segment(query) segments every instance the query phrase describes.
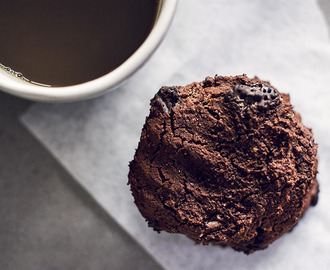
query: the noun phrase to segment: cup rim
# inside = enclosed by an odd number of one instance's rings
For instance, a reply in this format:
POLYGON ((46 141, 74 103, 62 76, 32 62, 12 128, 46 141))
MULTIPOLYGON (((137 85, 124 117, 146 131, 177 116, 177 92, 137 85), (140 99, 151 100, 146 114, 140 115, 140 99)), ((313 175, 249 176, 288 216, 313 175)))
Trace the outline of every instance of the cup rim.
POLYGON ((16 79, 11 75, 9 80, 0 79, 0 90, 21 97, 36 101, 61 102, 65 102, 76 101, 90 98, 101 95, 106 92, 115 89, 141 67, 148 59, 157 48, 163 39, 168 29, 173 18, 178 0, 162 0, 158 17, 149 35, 140 47, 124 62, 114 70, 103 76, 87 82, 71 86, 57 87, 47 87, 35 85, 16 79))

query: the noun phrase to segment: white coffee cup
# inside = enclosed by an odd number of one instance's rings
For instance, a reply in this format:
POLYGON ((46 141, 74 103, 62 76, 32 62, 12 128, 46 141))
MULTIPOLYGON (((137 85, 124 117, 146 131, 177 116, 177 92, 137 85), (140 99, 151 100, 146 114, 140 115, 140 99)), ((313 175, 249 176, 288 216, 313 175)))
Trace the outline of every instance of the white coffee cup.
POLYGON ((176 8, 177 0, 162 0, 159 9, 159 13, 154 26, 147 38, 137 51, 122 64, 114 70, 107 74, 94 80, 84 83, 71 86, 61 87, 48 87, 32 84, 16 77, 1 69, 0 70, 0 90, 17 96, 36 101, 55 102, 68 102, 86 99, 98 96, 117 87, 128 78, 144 64, 156 49, 165 35, 172 20, 176 8))

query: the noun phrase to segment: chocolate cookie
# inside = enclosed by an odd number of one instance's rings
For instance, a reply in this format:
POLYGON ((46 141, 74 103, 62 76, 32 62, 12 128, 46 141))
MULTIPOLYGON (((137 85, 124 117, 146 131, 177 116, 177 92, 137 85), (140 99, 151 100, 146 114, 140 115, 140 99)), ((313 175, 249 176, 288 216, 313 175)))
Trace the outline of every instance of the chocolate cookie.
POLYGON ((198 243, 227 245, 247 253, 266 248, 272 242, 293 228, 308 207, 317 203, 318 185, 316 180, 317 166, 317 145, 314 140, 311 130, 303 125, 300 116, 293 109, 289 99, 289 95, 281 94, 267 82, 257 78, 251 79, 244 75, 231 77, 216 76, 207 78, 202 82, 196 82, 184 87, 162 87, 151 101, 150 113, 143 128, 140 142, 133 161, 130 163, 129 182, 136 205, 150 226, 157 230, 184 234, 198 243))

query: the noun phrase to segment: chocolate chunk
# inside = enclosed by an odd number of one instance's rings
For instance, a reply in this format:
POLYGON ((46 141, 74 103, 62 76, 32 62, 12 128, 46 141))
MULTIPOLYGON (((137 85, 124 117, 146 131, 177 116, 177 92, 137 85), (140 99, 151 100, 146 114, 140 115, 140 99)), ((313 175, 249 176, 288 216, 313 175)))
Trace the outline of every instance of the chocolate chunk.
POLYGON ((178 89, 175 87, 162 87, 151 101, 151 105, 158 102, 160 103, 162 108, 165 113, 171 113, 176 104, 179 100, 178 95, 178 89))
POLYGON ((245 84, 244 82, 242 83, 235 84, 232 90, 228 92, 227 97, 227 101, 233 101, 239 104, 243 104, 243 107, 250 106, 254 106, 260 109, 267 109, 279 104, 280 99, 279 97, 279 93, 276 89, 269 85, 263 83, 249 84, 245 84))

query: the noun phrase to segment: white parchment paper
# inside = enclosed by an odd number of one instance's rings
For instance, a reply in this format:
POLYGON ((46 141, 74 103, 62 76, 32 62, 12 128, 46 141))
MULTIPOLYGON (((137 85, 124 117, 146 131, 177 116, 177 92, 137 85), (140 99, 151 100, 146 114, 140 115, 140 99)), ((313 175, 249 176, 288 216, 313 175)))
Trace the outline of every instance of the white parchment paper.
POLYGON ((70 104, 37 104, 23 116, 22 121, 105 209, 167 269, 330 269, 330 122, 330 43, 326 23, 315 0, 180 0, 172 26, 163 43, 146 65, 131 78, 127 83, 115 91, 93 100, 70 104), (267 249, 248 256, 228 248, 197 246, 191 241, 183 236, 164 233, 158 234, 150 229, 135 207, 127 184, 128 164, 133 156, 138 143, 142 126, 149 109, 149 101, 162 85, 184 85, 194 81, 200 81, 210 74, 234 75, 243 73, 268 80, 281 91, 290 93, 295 109, 301 113, 305 124, 313 129, 319 148, 319 179, 321 191, 318 206, 309 210, 295 229, 274 243, 267 249))

